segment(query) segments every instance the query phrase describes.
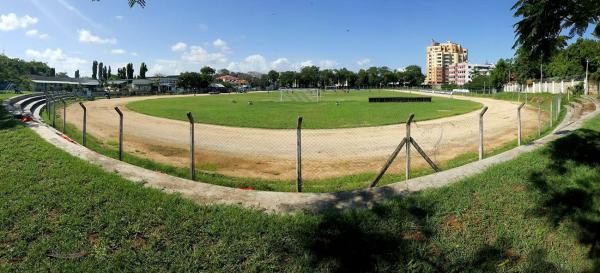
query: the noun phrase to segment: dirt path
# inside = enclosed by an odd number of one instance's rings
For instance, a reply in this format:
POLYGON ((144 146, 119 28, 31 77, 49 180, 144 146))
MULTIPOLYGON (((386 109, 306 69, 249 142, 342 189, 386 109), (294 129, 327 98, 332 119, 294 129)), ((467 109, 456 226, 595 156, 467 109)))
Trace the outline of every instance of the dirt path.
MULTIPOLYGON (((201 168, 214 169, 223 174, 245 177, 257 177, 273 179, 289 179, 294 177, 296 149, 296 130, 284 130, 242 128, 203 124, 196 124, 197 161, 201 168)), ((306 180, 377 171, 405 134, 405 124, 384 126, 341 129, 302 130, 304 176, 306 180)), ((189 123, 144 115, 126 109, 125 105, 133 101, 164 98, 160 97, 131 97, 87 102, 88 116, 87 132, 108 144, 116 143, 118 128, 118 116, 113 107, 118 106, 124 111, 124 141, 125 151, 163 163, 178 166, 188 166, 189 123)), ((465 153, 478 151, 478 111, 461 115, 416 123, 412 128, 412 136, 437 164, 465 153)), ((516 139, 516 103, 483 98, 459 97, 478 102, 490 107, 485 116, 485 148, 490 149, 516 139)), ((524 109, 522 115, 524 134, 528 135, 537 131, 537 112, 531 109, 524 109)), ((68 117, 82 117, 82 111, 78 104, 68 107, 68 117)), ((70 122, 81 128, 81 118, 69 118, 70 122)), ((413 151, 415 166, 425 164, 413 151)), ((394 164, 391 171, 400 171, 402 164, 394 164)))

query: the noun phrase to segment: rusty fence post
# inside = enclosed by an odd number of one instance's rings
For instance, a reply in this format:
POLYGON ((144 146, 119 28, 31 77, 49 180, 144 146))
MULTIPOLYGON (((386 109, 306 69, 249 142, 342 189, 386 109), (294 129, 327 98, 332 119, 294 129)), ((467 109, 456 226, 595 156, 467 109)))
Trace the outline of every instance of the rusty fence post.
POLYGON ((486 105, 482 110, 479 115, 479 160, 483 160, 484 154, 484 137, 483 118, 485 113, 487 112, 488 108, 486 105))
POLYGON ((82 107, 83 111, 83 120, 82 137, 82 142, 83 146, 86 146, 86 139, 87 121, 87 110, 85 106, 82 102, 79 102, 79 105, 82 107))
POLYGON ((300 115, 297 119, 297 146, 296 167, 296 174, 297 178, 296 180, 297 192, 302 192, 302 165, 301 158, 302 160, 301 151, 301 131, 302 121, 303 119, 300 115))
POLYGON ((518 132, 518 146, 521 146, 522 140, 522 131, 521 114, 521 109, 524 107, 525 103, 523 103, 518 107, 517 112, 518 132))
POLYGON ((411 145, 410 138, 411 140, 411 124, 414 118, 414 114, 412 112, 406 122, 406 149, 405 180, 411 179, 410 178, 411 158, 410 160, 411 153, 410 149, 411 145))
POLYGON ((51 116, 50 111, 50 106, 51 108, 50 103, 51 105, 50 99, 50 95, 49 97, 48 93, 45 93, 46 101, 46 112, 49 119, 50 119, 51 116))
POLYGON ((52 104, 51 102, 52 110, 52 118, 51 116, 52 122, 52 127, 56 128, 56 101, 57 101, 52 95, 51 98, 52 104))
POLYGON ((557 108, 556 115, 556 119, 558 120, 560 116, 561 110, 562 95, 561 95, 559 96, 558 97, 557 108))
POLYGON ((555 101, 553 97, 551 100, 550 98, 550 114, 548 115, 550 122, 550 128, 552 128, 554 117, 554 101, 555 101))
POLYGON ((538 118, 538 137, 541 136, 541 103, 538 103, 538 110, 537 114, 538 118))
POLYGON ((65 100, 61 98, 61 101, 63 105, 63 115, 62 119, 63 121, 62 128, 62 132, 63 134, 66 133, 66 109, 67 105, 65 100))
POLYGON ((119 108, 118 107, 114 107, 115 111, 118 113, 119 117, 119 138, 118 143, 119 141, 118 152, 118 156, 120 161, 122 161, 123 142, 123 114, 119 108))
POLYGON ((188 112, 187 115, 190 125, 190 175, 192 180, 196 180, 195 163, 195 143, 194 120, 193 116, 191 112, 188 112))

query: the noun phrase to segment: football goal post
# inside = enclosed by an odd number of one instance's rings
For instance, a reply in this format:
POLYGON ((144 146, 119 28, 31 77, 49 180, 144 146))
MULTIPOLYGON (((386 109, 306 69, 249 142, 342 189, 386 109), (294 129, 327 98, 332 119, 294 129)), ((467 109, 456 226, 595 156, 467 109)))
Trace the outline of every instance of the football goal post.
POLYGON ((317 88, 311 89, 280 89, 280 102, 320 102, 321 90, 317 88))

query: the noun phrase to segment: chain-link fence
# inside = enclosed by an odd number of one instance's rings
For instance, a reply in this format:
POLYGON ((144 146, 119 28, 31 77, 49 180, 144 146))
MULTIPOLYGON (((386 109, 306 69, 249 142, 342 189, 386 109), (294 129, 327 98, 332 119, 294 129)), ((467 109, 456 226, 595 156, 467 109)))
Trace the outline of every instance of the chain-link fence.
MULTIPOLYGON (((385 165, 387 169, 377 185, 401 181, 406 178, 407 149, 410 145, 410 176, 413 177, 435 172, 419 151, 419 147, 434 166, 444 169, 455 167, 478 159, 480 152, 480 127, 483 134, 483 157, 517 146, 518 130, 518 111, 519 103, 509 98, 495 100, 491 97, 482 96, 471 99, 489 108, 482 117, 483 128, 480 123, 480 110, 431 120, 422 120, 417 114, 410 127, 410 138, 407 138, 406 116, 398 116, 395 124, 387 125, 331 129, 297 129, 298 119, 290 119, 288 129, 265 129, 224 126, 194 123, 194 158, 190 158, 190 124, 146 116, 132 111, 124 111, 123 144, 119 146, 119 116, 115 111, 114 106, 122 107, 128 102, 128 98, 117 100, 101 100, 87 105, 87 132, 111 147, 123 147, 125 153, 169 165, 188 168, 192 159, 197 173, 205 174, 198 180, 231 179, 242 185, 250 185, 257 181, 286 184, 291 191, 300 178, 310 191, 328 191, 347 190, 368 187, 385 165), (389 166, 390 156, 404 140, 411 145, 405 144, 389 166)), ((557 120, 558 96, 544 95, 530 95, 527 99, 527 104, 521 111, 523 143, 544 133, 553 121, 557 120)), ((69 122, 83 129, 83 108, 74 104, 68 111, 69 122)), ((367 114, 366 118, 376 119, 381 113, 374 111, 367 114)), ((350 102, 330 101, 331 107, 350 102)), ((447 109, 435 109, 431 111, 450 111, 447 109)), ((454 99, 465 99, 455 95, 454 99)), ((311 122, 305 118, 304 124, 311 122)), ((317 95, 325 97, 327 93, 317 95)))

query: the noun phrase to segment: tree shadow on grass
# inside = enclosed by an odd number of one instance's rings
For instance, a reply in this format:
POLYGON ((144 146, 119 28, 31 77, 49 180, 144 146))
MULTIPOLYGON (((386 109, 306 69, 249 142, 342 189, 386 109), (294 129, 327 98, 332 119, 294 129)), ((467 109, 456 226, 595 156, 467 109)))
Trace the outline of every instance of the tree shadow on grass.
POLYGON ((18 123, 15 119, 9 112, 5 110, 3 106, 0 103, 0 130, 10 129, 11 128, 16 127, 18 123))
POLYGON ((593 261, 594 265, 593 272, 600 272, 600 132, 586 129, 580 129, 570 135, 551 143, 545 151, 551 161, 543 172, 531 173, 530 178, 534 185, 542 194, 542 199, 536 209, 537 214, 546 216, 555 226, 564 221, 573 222, 580 242, 590 247, 589 256, 593 261))
POLYGON ((433 234, 425 220, 432 212, 430 205, 422 205, 418 206, 409 202, 403 202, 388 206, 377 205, 371 210, 354 210, 344 213, 326 213, 314 230, 303 231, 303 237, 310 235, 303 240, 304 247, 311 255, 311 266, 331 272, 360 272, 383 271, 396 271, 406 267, 420 268, 426 271, 436 271, 437 265, 433 259, 435 255, 427 256, 418 252, 427 252, 428 241, 433 234), (392 225, 381 225, 386 222, 392 225))
MULTIPOLYGON (((465 251, 474 254, 463 256, 452 252, 461 250, 447 245, 439 247, 438 233, 441 223, 432 219, 438 209, 431 199, 423 198, 418 195, 408 195, 373 207, 369 210, 352 210, 342 213, 324 213, 317 225, 298 230, 304 254, 308 254, 311 268, 315 271, 338 272, 486 272, 506 271, 516 267, 527 268, 534 272, 559 272, 559 268, 547 261, 545 249, 538 249, 526 254, 527 259, 513 251, 514 245, 508 238, 500 238, 491 244, 485 244, 475 251, 465 251)), ((462 236, 459 231, 455 236, 462 236)))

